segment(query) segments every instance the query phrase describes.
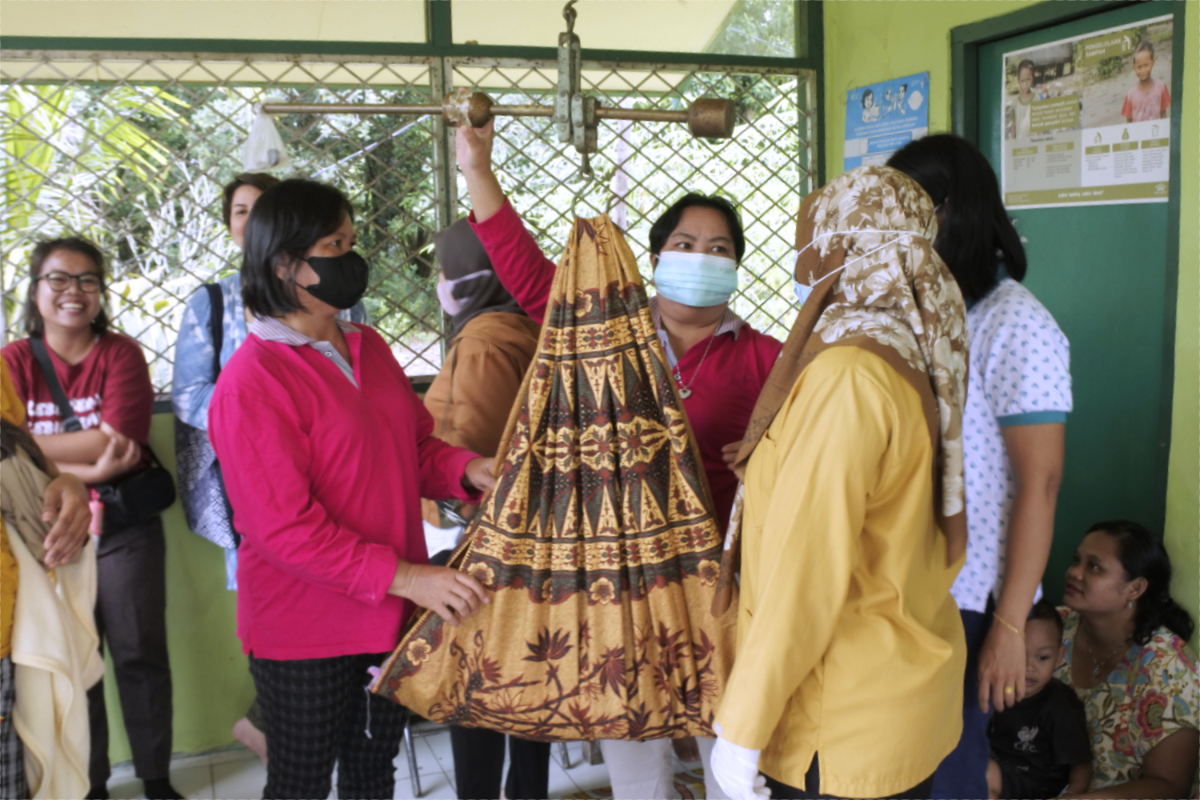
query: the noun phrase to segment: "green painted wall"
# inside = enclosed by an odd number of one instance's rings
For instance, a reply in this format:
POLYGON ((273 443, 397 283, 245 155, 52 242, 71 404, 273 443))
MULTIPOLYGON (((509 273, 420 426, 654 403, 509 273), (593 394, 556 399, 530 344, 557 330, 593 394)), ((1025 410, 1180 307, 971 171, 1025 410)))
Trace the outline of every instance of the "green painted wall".
MULTIPOLYGON (((1175 348, 1175 377, 1165 539, 1175 570, 1172 593, 1197 618, 1200 614, 1200 447, 1200 255, 1200 97, 1200 4, 1192 2, 1188 5, 1184 63, 1184 105, 1182 117, 1182 174, 1177 321, 1175 348)), ((1200 639, 1200 633, 1191 639, 1194 647, 1200 639)))
MULTIPOLYGON (((993 0, 989 2, 852 2, 848 0, 831 0, 824 5, 826 126, 825 133, 826 174, 828 179, 842 173, 845 97, 849 88, 928 70, 930 74, 930 132, 950 131, 951 29, 1008 13, 1037 0, 993 0)), ((1197 32, 1200 28, 1200 3, 1189 4, 1184 63, 1182 197, 1173 420, 1165 538, 1176 572, 1172 594, 1196 616, 1200 610, 1200 369, 1200 179, 1198 121, 1197 32)))
MULTIPOLYGON (((167 612, 168 644, 172 668, 174 709, 174 752, 195 753, 232 744, 231 727, 245 713, 255 693, 235 629, 236 594, 225 590, 223 551, 192 533, 187 527, 178 502, 163 515, 167 549, 167 612)), ((114 763, 131 758, 109 660, 105 688, 110 727, 110 757, 114 763)), ((149 443, 167 468, 174 472, 173 414, 155 414, 149 443)))
POLYGON ((857 86, 926 71, 930 73, 929 123, 931 132, 950 131, 951 89, 950 85, 951 65, 950 37, 952 28, 1012 12, 1037 0, 961 0, 954 2, 858 2, 852 0, 829 0, 824 3, 825 109, 826 130, 825 151, 826 178, 830 179, 842 173, 846 91, 857 86))

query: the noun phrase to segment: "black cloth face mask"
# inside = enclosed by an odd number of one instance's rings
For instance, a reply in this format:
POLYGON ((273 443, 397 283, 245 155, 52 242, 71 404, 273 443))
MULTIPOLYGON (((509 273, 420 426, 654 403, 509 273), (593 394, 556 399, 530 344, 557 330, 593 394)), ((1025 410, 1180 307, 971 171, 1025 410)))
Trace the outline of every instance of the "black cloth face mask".
POLYGON ((306 261, 320 279, 319 283, 303 287, 314 297, 331 306, 343 310, 350 309, 360 301, 368 288, 369 266, 362 256, 352 250, 339 256, 333 257, 309 257, 306 261))

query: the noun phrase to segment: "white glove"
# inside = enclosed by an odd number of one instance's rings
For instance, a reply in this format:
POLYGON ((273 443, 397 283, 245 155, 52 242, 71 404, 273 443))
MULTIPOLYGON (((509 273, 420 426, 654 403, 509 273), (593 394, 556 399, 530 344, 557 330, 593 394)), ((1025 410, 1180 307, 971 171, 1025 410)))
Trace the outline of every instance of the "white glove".
POLYGON ((721 729, 718 723, 715 727, 718 737, 712 751, 711 766, 715 779, 731 800, 769 800, 770 793, 766 786, 766 778, 759 773, 758 762, 761 751, 748 749, 732 743, 721 736, 721 729))

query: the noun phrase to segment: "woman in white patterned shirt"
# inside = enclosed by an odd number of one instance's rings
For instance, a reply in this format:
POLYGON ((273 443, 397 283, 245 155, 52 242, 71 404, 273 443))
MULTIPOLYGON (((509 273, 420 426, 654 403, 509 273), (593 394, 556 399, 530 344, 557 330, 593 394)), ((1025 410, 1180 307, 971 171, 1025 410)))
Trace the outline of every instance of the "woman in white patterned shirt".
POLYGON ((913 142, 896 152, 887 163, 916 180, 931 196, 938 214, 939 234, 934 246, 957 280, 967 303, 970 356, 967 401, 963 421, 968 538, 967 558, 952 591, 961 611, 969 647, 964 687, 964 726, 959 746, 943 762, 935 776, 933 798, 986 797, 987 727, 991 707, 998 711, 1014 706, 1025 694, 1025 650, 1023 632, 1026 618, 1038 596, 1051 545, 1056 500, 1062 472, 1066 415, 1072 408, 1068 342, 1046 308, 1021 283, 1027 271, 1023 246, 1005 210, 996 178, 986 158, 974 145, 953 134, 937 134, 913 142))

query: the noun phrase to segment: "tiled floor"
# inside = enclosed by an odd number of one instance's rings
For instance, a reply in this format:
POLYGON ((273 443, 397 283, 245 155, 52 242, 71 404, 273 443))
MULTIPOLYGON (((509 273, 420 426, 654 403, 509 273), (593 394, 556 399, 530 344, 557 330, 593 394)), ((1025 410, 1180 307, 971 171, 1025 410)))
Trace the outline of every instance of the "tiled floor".
MULTIPOLYGON (((197 756, 177 757, 172 762, 171 780, 176 789, 189 798, 208 800, 249 800, 260 797, 266 778, 265 768, 251 752, 241 747, 197 756)), ((415 739, 418 772, 422 789, 421 800, 456 800, 449 732, 442 731, 415 739)), ((567 749, 573 766, 566 770, 561 763, 559 745, 553 745, 549 781, 550 797, 556 799, 609 785, 608 769, 602 764, 594 766, 582 763, 581 744, 572 742, 567 749)), ((116 766, 108 785, 112 800, 130 800, 143 797, 141 783, 134 775, 131 763, 116 766)), ((396 798, 414 798, 413 788, 403 750, 396 760, 396 798)))

